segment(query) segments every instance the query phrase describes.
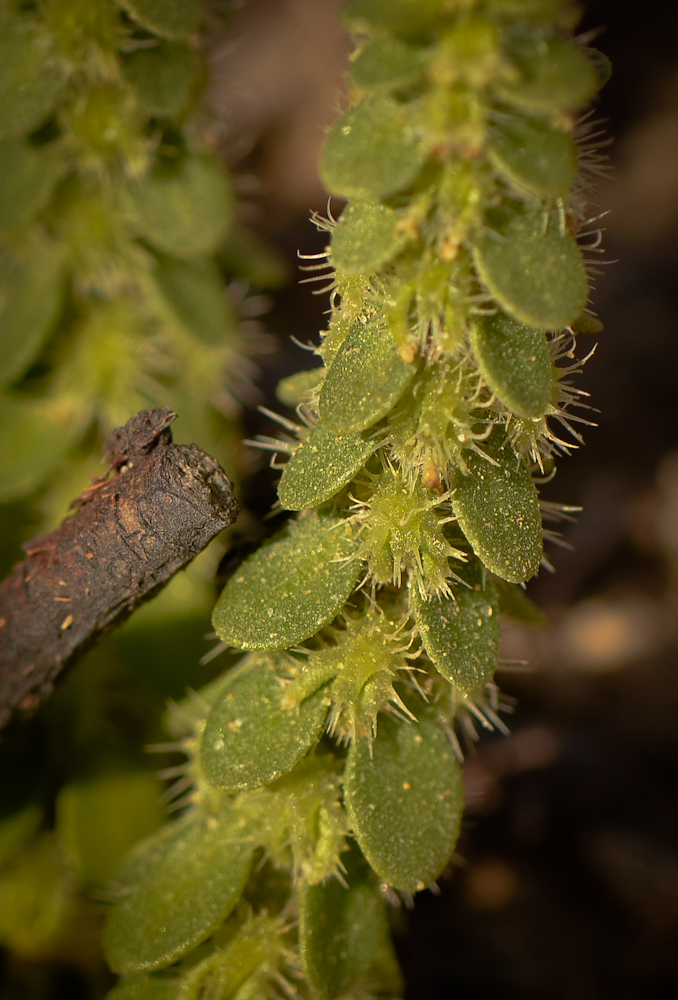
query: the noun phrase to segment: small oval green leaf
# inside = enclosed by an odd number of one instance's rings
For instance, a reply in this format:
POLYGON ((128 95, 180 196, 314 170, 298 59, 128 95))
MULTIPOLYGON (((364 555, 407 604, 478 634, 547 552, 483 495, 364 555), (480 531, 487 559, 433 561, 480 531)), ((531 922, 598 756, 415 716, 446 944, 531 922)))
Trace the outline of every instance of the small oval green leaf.
POLYGON ((328 500, 348 484, 379 444, 374 441, 365 440, 359 435, 335 435, 319 422, 300 444, 286 464, 278 489, 279 500, 285 509, 298 511, 314 507, 328 500))
POLYGON ((399 355, 395 341, 387 328, 374 322, 364 324, 359 321, 354 323, 331 364, 322 386, 319 398, 319 408, 322 419, 329 429, 338 434, 358 433, 374 425, 393 408, 411 382, 416 372, 416 365, 406 363, 399 355))
POLYGON ((454 511, 460 526, 476 554, 488 569, 504 580, 517 583, 527 580, 538 571, 542 553, 542 523, 537 490, 527 469, 516 457, 503 432, 496 428, 490 439, 483 446, 483 450, 496 465, 477 453, 468 452, 466 458, 469 471, 465 476, 457 467, 452 477, 454 511))
POLYGON ((184 44, 166 43, 153 48, 137 50, 126 57, 122 68, 125 78, 134 90, 138 102, 145 113, 154 117, 178 119, 188 109, 195 91, 198 77, 199 63, 196 54, 184 44))
POLYGON ((351 276, 362 274, 369 275, 385 265, 406 245, 408 238, 406 233, 398 231, 397 227, 403 216, 384 205, 371 202, 351 202, 344 211, 332 233, 331 258, 333 264, 339 273, 351 276))
POLYGON ((476 362, 490 389, 505 406, 519 417, 533 419, 543 416, 550 402, 553 378, 553 369, 547 339, 543 331, 521 325, 502 313, 474 320, 470 329, 470 342, 476 362))
POLYGON ((45 207, 62 172, 64 164, 63 150, 53 144, 41 146, 35 146, 20 139, 6 139, 0 143, 0 176, 2 180, 0 187, 0 230, 15 231, 27 225, 40 210, 45 207))
POLYGON ((366 101, 351 108, 334 123, 325 140, 320 160, 320 170, 323 181, 332 193, 350 198, 367 199, 381 199, 409 186, 416 179, 424 160, 423 152, 398 105, 387 97, 366 101))
POLYGON ((350 871, 345 878, 349 885, 342 885, 335 877, 317 885, 303 884, 299 895, 299 945, 302 968, 311 986, 322 996, 332 1000, 348 993, 369 968, 387 932, 387 923, 384 904, 376 885, 368 881, 368 872, 361 873, 350 871))
POLYGON ((491 582, 497 596, 499 613, 521 624, 528 626, 538 626, 544 624, 544 615, 541 611, 520 587, 495 577, 491 582))
POLYGON ((361 571, 361 561, 349 558, 356 553, 356 543, 349 524, 343 519, 308 512, 292 522, 283 532, 266 543, 246 561, 227 583, 214 609, 213 624, 221 639, 233 646, 244 649, 279 649, 291 646, 312 636, 338 614, 351 593, 361 571))
POLYGON ((154 269, 153 276, 163 300, 183 326, 208 344, 223 345, 225 339, 235 328, 237 321, 226 295, 224 284, 216 267, 209 261, 184 261, 163 257, 154 269))
POLYGON ((517 119, 509 125, 498 130, 493 134, 487 150, 490 161, 500 175, 511 185, 519 191, 538 196, 557 198, 567 196, 577 169, 575 144, 570 136, 554 128, 545 121, 529 119, 521 120, 517 119))
POLYGON ((370 29, 377 28, 404 38, 416 37, 430 29, 435 29, 439 22, 441 14, 441 0, 389 0, 388 4, 380 0, 349 0, 342 9, 342 18, 356 33, 371 33, 370 29))
POLYGON ((232 218, 232 195, 224 173, 217 161, 207 156, 186 156, 177 163, 162 163, 137 185, 130 185, 127 193, 126 204, 129 225, 142 237, 162 251, 183 258, 209 253, 217 249, 224 238, 232 218))
POLYGON ((422 77, 426 63, 426 52, 420 48, 408 45, 391 36, 386 36, 369 41, 349 68, 349 81, 353 89, 370 91, 374 93, 388 93, 417 83, 422 77))
POLYGON ((266 655, 256 654, 248 658, 242 667, 234 671, 225 687, 221 698, 208 717, 201 743, 201 760, 205 775, 212 784, 223 789, 236 790, 253 788, 270 782, 289 772, 317 741, 322 733, 329 706, 322 692, 317 692, 297 706, 282 707, 283 683, 276 658, 266 655))
POLYGON ((588 286, 585 267, 580 250, 570 233, 561 231, 557 216, 545 217, 541 209, 517 206, 513 209, 492 210, 487 216, 485 230, 478 235, 473 251, 474 260, 480 279, 503 309, 521 323, 543 329, 559 330, 567 326, 581 314, 588 298, 588 286))
POLYGON ((119 973, 148 971, 168 966, 184 953, 203 941, 219 927, 236 905, 247 880, 254 848, 241 821, 226 812, 214 815, 195 811, 184 818, 167 825, 132 849, 115 879, 124 889, 110 911, 103 937, 104 950, 111 969, 119 973))
POLYGON ((74 442, 84 428, 78 416, 64 412, 62 408, 49 402, 23 398, 9 394, 0 395, 0 501, 12 500, 30 494, 57 472, 74 442))
POLYGON ((30 11, 15 14, 7 12, 7 4, 0 14, 0 137, 21 135, 31 132, 45 120, 56 105, 66 75, 64 66, 54 55, 51 36, 32 20, 30 11))
POLYGON ((106 995, 105 1000, 177 1000, 181 986, 181 982, 178 977, 169 975, 140 974, 122 981, 112 988, 106 995))
POLYGON ((530 47, 530 51, 520 53, 515 60, 523 78, 518 81, 504 84, 498 88, 499 95, 507 102, 525 111, 544 114, 576 111, 584 107, 596 92, 600 84, 596 67, 583 48, 565 38, 557 36, 537 46, 530 47))
POLYGON ((108 770, 81 775, 61 788, 57 800, 57 828, 60 840, 68 850, 69 858, 78 875, 86 885, 100 889, 107 885, 119 866, 124 856, 133 845, 160 827, 166 817, 161 802, 162 785, 154 773, 136 768, 127 770, 108 770))
POLYGON ((344 787, 346 805, 355 836, 363 853, 379 877, 403 892, 419 891, 439 876, 449 861, 458 836, 463 800, 461 769, 446 734, 438 723, 423 714, 418 723, 404 723, 387 717, 380 719, 378 733, 373 742, 361 736, 353 742, 347 757, 344 787))
POLYGON ((482 574, 475 574, 475 580, 468 588, 461 585, 454 586, 454 597, 433 597, 424 601, 418 587, 410 588, 410 605, 425 649, 439 673, 466 693, 477 691, 491 680, 496 669, 500 634, 500 625, 496 596, 490 584, 482 587, 482 574))
POLYGON ((276 388, 276 396, 282 403, 291 408, 295 408, 300 402, 304 401, 321 382, 324 375, 324 368, 316 368, 298 372, 281 380, 276 388))
POLYGON ((59 248, 51 246, 34 250, 10 276, 4 296, 0 293, 0 385, 4 386, 20 379, 25 373, 42 349, 56 321, 61 307, 64 279, 63 256, 59 248))
POLYGON ((121 7, 141 26, 166 39, 179 39, 188 37, 198 29, 201 15, 199 0, 118 0, 121 7))

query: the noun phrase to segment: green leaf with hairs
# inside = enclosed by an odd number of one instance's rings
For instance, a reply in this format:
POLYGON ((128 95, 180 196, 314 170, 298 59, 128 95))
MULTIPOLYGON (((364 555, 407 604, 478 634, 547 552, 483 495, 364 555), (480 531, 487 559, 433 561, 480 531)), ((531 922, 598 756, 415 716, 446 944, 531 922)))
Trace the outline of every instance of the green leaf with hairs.
MULTIPOLYGON (((470 586, 454 585, 454 596, 433 597, 425 601, 417 586, 410 588, 410 606, 425 649, 439 673, 466 693, 475 692, 491 680, 496 669, 500 634, 500 624, 496 596, 491 584, 482 585, 482 572, 470 576, 470 586)), ((469 575, 462 571, 459 575, 469 575)))
POLYGON ((519 586, 507 582, 498 578, 493 578, 492 584, 497 596, 499 613, 523 625, 530 626, 538 626, 544 623, 544 614, 534 603, 519 586))
POLYGON ((343 519, 310 512, 301 516, 247 559, 227 583, 214 609, 213 624, 223 642, 242 649, 276 649, 287 648, 312 636, 339 613, 353 589, 361 572, 361 561, 350 557, 355 555, 357 544, 350 525, 343 519))
POLYGON ((278 495, 281 503, 287 510, 302 510, 314 507, 330 499, 351 481, 378 445, 376 441, 364 440, 359 434, 335 435, 320 422, 304 438, 286 464, 278 489, 278 495))
POLYGON ((499 85, 498 93, 508 103, 529 113, 544 114, 554 114, 579 110, 593 97, 599 86, 599 73, 593 61, 588 57, 585 49, 573 42, 559 36, 555 36, 540 45, 532 44, 516 54, 515 61, 520 74, 520 80, 499 85))
POLYGON ((458 467, 452 474, 453 505, 459 524, 477 556, 489 570, 505 580, 515 583, 523 582, 533 576, 539 568, 542 552, 542 524, 537 490, 528 471, 515 454, 503 431, 497 427, 488 441, 481 446, 488 457, 472 452, 466 452, 466 459, 469 471, 465 476, 458 467))
POLYGON ((65 67, 55 56, 50 35, 34 22, 30 11, 20 14, 11 13, 5 8, 0 14, 0 138, 27 134, 43 123, 56 106, 66 76, 65 67))
POLYGON ((334 194, 350 198, 378 200, 410 186, 416 178, 424 161, 423 152, 406 117, 395 102, 387 98, 378 98, 365 101, 350 108, 332 126, 325 140, 320 160, 321 176, 328 189, 334 194))
POLYGON ((0 187, 0 230, 16 231, 26 226, 47 204, 64 167, 64 156, 62 148, 53 144, 37 146, 18 138, 8 138, 0 142, 0 176, 2 180, 0 187))
POLYGON ((278 384, 276 391, 276 397, 284 404, 290 408, 294 408, 307 398, 323 379, 324 369, 320 368, 315 368, 298 372, 281 380, 278 384))
POLYGON ((196 32, 200 24, 201 14, 199 0, 118 0, 119 4, 137 23, 155 34, 167 39, 178 39, 185 38, 196 32))
POLYGON ((163 256, 158 262, 153 272, 153 277, 164 302, 183 326, 208 344, 223 345, 225 338, 235 330, 237 321, 218 270, 212 261, 183 261, 163 256))
POLYGON ((346 871, 342 882, 333 878, 316 885, 302 884, 299 899, 299 945, 302 968, 311 986, 322 996, 332 1000, 348 993, 369 968, 388 931, 384 902, 363 860, 344 855, 342 859, 346 871))
POLYGON ((474 319, 470 329, 470 342, 476 362, 491 391, 513 413, 520 417, 534 419, 543 416, 550 402, 553 379, 553 368, 546 336, 543 331, 520 324, 504 314, 498 313, 492 316, 474 319))
POLYGON ((220 699, 209 714, 201 742, 201 763, 207 779, 217 787, 230 790, 248 789, 269 783, 289 772, 319 739, 324 727, 329 705, 322 691, 317 692, 298 705, 283 707, 284 688, 278 660, 271 655, 255 654, 229 676, 220 699))
POLYGON ((232 220, 233 198, 225 174, 217 161, 208 155, 192 155, 180 158, 177 162, 164 161, 139 183, 129 185, 125 201, 129 224, 136 234, 146 239, 158 249, 181 258, 186 258, 214 252, 222 242, 232 220))
POLYGON ((196 53, 185 45, 168 42, 149 49, 141 49, 128 54, 123 63, 124 77, 134 90, 138 102, 146 114, 154 117, 176 119, 182 116, 189 108, 195 93, 200 65, 196 53))
POLYGON ((247 834, 246 824, 227 810, 213 814, 195 809, 184 818, 168 824, 133 848, 116 875, 116 881, 123 889, 109 913, 103 937, 104 951, 111 970, 120 973, 150 971, 166 967, 210 936, 224 921, 238 902, 249 874, 254 846, 247 834))
POLYGON ((478 234, 473 250, 474 260, 481 281, 503 309, 521 323, 542 329, 559 330, 567 326, 581 314, 588 298, 588 286, 585 267, 580 250, 570 232, 562 231, 557 215, 546 216, 541 208, 515 204, 512 208, 492 209, 486 217, 484 230, 478 234))
POLYGON ((369 275, 382 267, 398 254, 408 241, 407 233, 397 231, 403 215, 381 204, 370 202, 352 202, 345 209, 332 233, 331 256, 332 264, 340 274, 355 276, 361 274, 369 275))
POLYGON ((420 48, 408 45, 391 36, 383 36, 368 42, 351 65, 348 72, 349 81, 353 89, 370 91, 374 93, 387 93, 416 84, 422 77, 425 69, 427 53, 420 48))
POLYGON ((441 0, 389 0, 388 4, 380 0, 349 0, 342 8, 342 19, 356 33, 368 32, 372 29, 378 29, 405 38, 415 38, 437 26, 441 15, 441 0))
POLYGON ((13 500, 30 494, 57 472, 74 442, 84 428, 77 414, 70 413, 67 408, 51 402, 23 398, 17 395, 8 393, 0 396, 0 501, 13 500))
POLYGON ((140 974, 121 981, 106 994, 105 1000, 177 1000, 181 986, 180 980, 175 976, 168 974, 163 975, 145 974, 140 974))
POLYGON ((357 433, 372 426, 389 413, 409 386, 416 372, 416 365, 404 362, 398 353, 396 343, 388 329, 373 321, 365 323, 355 321, 331 364, 322 386, 319 399, 319 408, 323 421, 330 430, 338 434, 357 433))
POLYGON ((9 277, 4 295, 0 294, 0 385, 5 386, 21 378, 42 350, 58 318, 63 296, 64 277, 63 254, 60 247, 44 246, 36 249, 23 260, 9 277))
POLYGON ((519 191, 539 197, 567 198, 577 169, 575 144, 571 137, 542 120, 528 119, 517 119, 504 127, 496 129, 492 134, 487 150, 490 161, 496 170, 509 184, 519 191))
POLYGON ((438 877, 449 861, 458 836, 463 802, 463 791, 461 769, 445 732, 437 722, 423 714, 417 723, 406 723, 387 717, 380 718, 377 736, 373 741, 364 737, 355 738, 347 756, 344 787, 345 802, 354 834, 363 853, 378 876, 403 892, 419 891, 438 877))

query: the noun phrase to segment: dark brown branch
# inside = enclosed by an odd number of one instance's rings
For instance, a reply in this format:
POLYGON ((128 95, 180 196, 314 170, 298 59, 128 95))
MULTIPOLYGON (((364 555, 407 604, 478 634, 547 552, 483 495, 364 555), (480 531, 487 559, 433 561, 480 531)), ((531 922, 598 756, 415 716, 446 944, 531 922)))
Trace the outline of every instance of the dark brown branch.
POLYGON ((35 710, 50 694, 61 671, 112 629, 122 624, 139 605, 157 593, 177 571, 186 566, 219 532, 235 521, 239 511, 228 479, 217 462, 193 445, 173 445, 169 426, 176 416, 171 410, 142 411, 110 435, 105 447, 111 463, 108 474, 95 482, 71 505, 77 509, 53 532, 24 544, 27 557, 0 586, 0 729, 35 710))

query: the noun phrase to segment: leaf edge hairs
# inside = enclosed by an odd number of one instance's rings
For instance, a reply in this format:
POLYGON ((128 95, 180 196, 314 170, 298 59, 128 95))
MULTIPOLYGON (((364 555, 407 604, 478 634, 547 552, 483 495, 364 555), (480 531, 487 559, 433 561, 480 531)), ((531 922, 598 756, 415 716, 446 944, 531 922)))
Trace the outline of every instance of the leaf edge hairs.
POLYGON ((283 457, 280 503, 297 514, 233 574, 216 605, 213 623, 224 645, 247 651, 242 661, 207 688, 169 709, 167 727, 187 763, 175 771, 178 823, 141 844, 120 875, 120 899, 113 907, 104 939, 111 968, 126 976, 110 995, 119 1000, 219 988, 219 995, 361 997, 400 995, 402 984, 385 927, 384 905, 421 890, 443 874, 454 849, 463 808, 462 743, 477 738, 475 726, 505 730, 495 676, 500 612, 534 615, 519 587, 544 564, 542 517, 567 518, 572 508, 539 502, 536 481, 553 475, 556 459, 579 446, 586 393, 570 383, 585 363, 575 355, 576 337, 599 328, 586 306, 600 235, 586 211, 594 177, 605 168, 596 147, 597 126, 583 111, 609 73, 605 58, 572 36, 579 14, 568 0, 349 0, 342 13, 358 44, 349 70, 350 106, 329 131, 320 170, 331 192, 350 199, 340 218, 315 219, 332 236, 327 250, 308 265, 333 302, 330 323, 317 349, 323 367, 283 381, 279 397, 296 406, 298 422, 281 416, 282 436, 258 440, 259 446, 283 457), (180 851, 183 824, 211 824, 232 831, 235 858, 245 842, 255 862, 238 902, 227 892, 212 910, 198 906, 202 886, 186 874, 194 862, 180 851), (186 900, 198 916, 169 954, 155 931, 186 900), (374 934, 351 935, 348 915, 367 905, 374 934), (167 837, 172 838, 172 876, 153 883, 167 837), (265 920, 276 946, 254 950, 252 926, 265 920))

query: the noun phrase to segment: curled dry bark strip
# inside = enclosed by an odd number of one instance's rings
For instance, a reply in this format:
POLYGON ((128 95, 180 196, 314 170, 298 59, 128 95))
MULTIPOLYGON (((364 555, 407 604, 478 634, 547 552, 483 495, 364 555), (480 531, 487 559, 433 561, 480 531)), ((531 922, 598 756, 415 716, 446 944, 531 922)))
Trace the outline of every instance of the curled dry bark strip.
POLYGON ((186 566, 222 530, 234 522, 239 511, 229 480, 217 462, 194 445, 174 445, 169 427, 176 415, 168 408, 141 411, 124 426, 112 432, 105 445, 110 464, 107 475, 96 481, 71 505, 77 509, 55 531, 24 544, 27 557, 0 586, 0 729, 32 712, 50 695, 58 674, 109 631, 122 624, 139 605, 158 593, 177 571, 186 566))

